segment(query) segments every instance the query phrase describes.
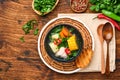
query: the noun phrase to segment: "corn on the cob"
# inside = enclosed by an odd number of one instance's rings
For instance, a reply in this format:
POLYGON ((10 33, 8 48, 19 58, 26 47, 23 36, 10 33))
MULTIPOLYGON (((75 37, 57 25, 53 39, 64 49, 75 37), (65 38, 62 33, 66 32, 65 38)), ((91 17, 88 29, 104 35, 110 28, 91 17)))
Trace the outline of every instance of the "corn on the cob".
POLYGON ((69 48, 71 51, 79 49, 78 48, 78 46, 76 41, 76 37, 77 36, 73 35, 67 40, 69 48))

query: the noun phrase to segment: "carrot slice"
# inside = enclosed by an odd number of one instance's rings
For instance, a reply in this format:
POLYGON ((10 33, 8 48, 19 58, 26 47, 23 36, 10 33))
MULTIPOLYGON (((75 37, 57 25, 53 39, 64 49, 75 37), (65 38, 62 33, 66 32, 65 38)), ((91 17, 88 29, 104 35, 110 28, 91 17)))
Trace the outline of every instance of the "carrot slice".
POLYGON ((66 37, 69 36, 69 32, 67 28, 64 27, 62 30, 63 33, 66 37))
POLYGON ((65 37, 71 36, 72 35, 67 28, 63 27, 61 32, 63 33, 65 37))
POLYGON ((65 38, 64 34, 63 34, 61 30, 60 35, 60 37, 63 38, 65 38))

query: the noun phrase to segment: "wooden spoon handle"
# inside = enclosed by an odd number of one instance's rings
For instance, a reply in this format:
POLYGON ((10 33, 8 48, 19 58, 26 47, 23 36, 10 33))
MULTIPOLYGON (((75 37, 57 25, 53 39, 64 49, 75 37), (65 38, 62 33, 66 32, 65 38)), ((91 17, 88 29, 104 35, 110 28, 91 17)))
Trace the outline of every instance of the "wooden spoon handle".
POLYGON ((106 67, 105 71, 106 75, 109 75, 110 74, 110 70, 109 59, 109 43, 107 43, 107 54, 106 63, 106 67))
POLYGON ((105 72, 105 59, 104 54, 103 43, 101 46, 101 74, 104 74, 105 72))

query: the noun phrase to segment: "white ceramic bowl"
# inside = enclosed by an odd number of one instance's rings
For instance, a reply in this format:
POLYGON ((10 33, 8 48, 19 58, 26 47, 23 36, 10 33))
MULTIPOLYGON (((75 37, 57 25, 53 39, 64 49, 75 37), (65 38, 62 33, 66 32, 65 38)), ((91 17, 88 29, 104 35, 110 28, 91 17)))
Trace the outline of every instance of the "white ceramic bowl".
POLYGON ((58 70, 55 68, 51 66, 46 62, 42 56, 40 47, 41 43, 40 42, 42 34, 49 24, 50 24, 58 19, 63 18, 68 18, 79 21, 79 22, 83 23, 83 24, 88 30, 92 38, 92 49, 94 52, 94 39, 92 34, 89 28, 81 21, 75 18, 69 17, 59 17, 61 18, 58 17, 56 18, 55 18, 51 20, 44 26, 40 32, 38 40, 38 50, 40 57, 44 64, 52 70, 58 72, 58 73, 69 74, 75 73, 80 71, 82 69, 79 68, 72 71, 64 71, 58 70))

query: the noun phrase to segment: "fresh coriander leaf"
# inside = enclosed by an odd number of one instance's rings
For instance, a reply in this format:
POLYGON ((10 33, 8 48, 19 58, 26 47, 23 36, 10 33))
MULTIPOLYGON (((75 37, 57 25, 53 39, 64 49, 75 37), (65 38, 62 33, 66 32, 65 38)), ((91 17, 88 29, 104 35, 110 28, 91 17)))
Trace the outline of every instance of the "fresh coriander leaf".
POLYGON ((68 31, 72 32, 76 29, 72 28, 69 28, 71 29, 68 31))
POLYGON ((31 20, 27 22, 22 28, 25 33, 26 34, 30 33, 30 29, 31 31, 34 27, 34 25, 38 25, 38 24, 36 20, 31 20))
POLYGON ((100 9, 105 9, 106 8, 105 4, 100 4, 100 9))
POLYGON ((90 7, 90 10, 94 11, 96 7, 96 5, 94 5, 90 7))
POLYGON ((24 37, 25 36, 23 36, 19 38, 21 42, 25 42, 24 37))
POLYGON ((68 47, 67 39, 69 38, 63 38, 61 44, 57 46, 59 47, 57 48, 64 47, 68 47))
POLYGON ((75 51, 71 54, 74 56, 78 55, 77 54, 77 52, 75 51))
POLYGON ((66 60, 69 60, 70 58, 71 57, 67 56, 66 60))
POLYGON ((25 33, 26 34, 30 33, 31 27, 30 25, 24 25, 22 28, 25 33))
POLYGON ((31 29, 35 28, 34 27, 34 25, 38 25, 38 22, 35 20, 30 20, 31 25, 31 29))
POLYGON ((95 10, 97 13, 100 9, 100 8, 99 4, 97 4, 95 10))
POLYGON ((39 29, 37 27, 34 32, 34 35, 38 35, 38 33, 39 29))
POLYGON ((97 0, 90 0, 90 3, 95 4, 99 1, 97 0))
POLYGON ((55 28, 50 32, 55 33, 59 33, 61 30, 62 28, 63 27, 59 26, 55 28))

